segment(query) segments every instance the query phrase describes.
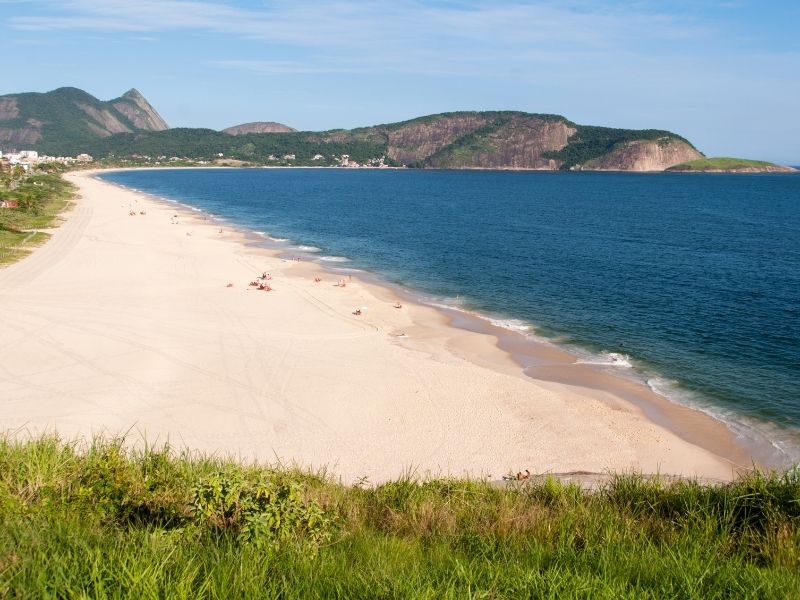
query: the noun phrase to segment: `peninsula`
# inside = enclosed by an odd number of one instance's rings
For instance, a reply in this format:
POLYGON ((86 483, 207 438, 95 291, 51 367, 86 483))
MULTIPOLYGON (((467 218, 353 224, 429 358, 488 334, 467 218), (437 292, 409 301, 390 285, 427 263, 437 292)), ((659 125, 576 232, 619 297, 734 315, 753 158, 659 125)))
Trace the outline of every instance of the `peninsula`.
POLYGON ((45 93, 25 93, 0 96, 0 150, 33 150, 40 154, 72 156, 83 153, 99 159, 111 157, 135 159, 140 162, 159 162, 236 160, 250 165, 379 167, 383 166, 461 169, 594 170, 656 171, 704 157, 688 140, 672 132, 656 129, 633 130, 576 124, 563 116, 512 111, 465 111, 436 114, 396 123, 318 132, 299 132, 275 122, 248 123, 219 131, 194 128, 169 128, 163 118, 135 88, 106 103, 77 88, 61 88, 45 93))
POLYGON ((791 167, 778 165, 769 162, 745 159, 725 157, 719 157, 717 158, 703 158, 678 164, 668 168, 667 171, 676 172, 732 173, 788 173, 797 172, 797 169, 791 167))

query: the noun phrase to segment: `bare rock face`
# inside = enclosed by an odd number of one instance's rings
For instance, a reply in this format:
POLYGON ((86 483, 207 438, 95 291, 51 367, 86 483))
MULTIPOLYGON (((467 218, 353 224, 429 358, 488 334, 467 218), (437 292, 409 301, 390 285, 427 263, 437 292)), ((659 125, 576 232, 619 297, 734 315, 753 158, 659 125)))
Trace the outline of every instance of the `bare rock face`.
POLYGON ((487 131, 482 131, 447 150, 431 157, 428 162, 431 166, 445 168, 520 169, 547 170, 556 170, 562 165, 559 161, 544 157, 545 153, 559 151, 567 145, 570 137, 577 131, 564 121, 524 115, 519 115, 487 131))
POLYGON ((170 128, 160 115, 150 104, 138 90, 132 88, 120 98, 116 100, 112 101, 112 105, 130 121, 137 129, 151 131, 162 131, 170 128))
POLYGON ((264 133, 285 133, 294 132, 297 130, 283 124, 275 122, 251 122, 230 127, 221 131, 230 135, 239 135, 255 133, 255 134, 264 133))
POLYGON ((8 143, 6 145, 15 147, 20 146, 29 146, 36 143, 41 137, 41 123, 39 126, 33 125, 26 127, 11 129, 13 128, 0 128, 0 142, 8 143))
POLYGON ((686 142, 672 138, 661 138, 657 140, 637 140, 621 144, 608 153, 599 158, 589 161, 581 167, 586 170, 635 171, 643 172, 652 171, 663 171, 670 167, 681 163, 703 158, 702 154, 686 142))
POLYGON ((13 97, 2 97, 0 100, 0 121, 15 119, 19 116, 19 111, 17 105, 17 99, 13 97))
POLYGON ((465 114, 442 115, 429 119, 420 119, 405 123, 399 127, 388 132, 388 157, 402 164, 411 164, 426 159, 442 148, 450 144, 458 138, 474 131, 486 125, 488 121, 487 117, 479 113, 463 113, 465 114))
POLYGON ((99 109, 83 103, 77 103, 77 106, 93 120, 86 123, 99 137, 107 137, 116 133, 130 133, 132 130, 123 123, 107 109, 99 109))

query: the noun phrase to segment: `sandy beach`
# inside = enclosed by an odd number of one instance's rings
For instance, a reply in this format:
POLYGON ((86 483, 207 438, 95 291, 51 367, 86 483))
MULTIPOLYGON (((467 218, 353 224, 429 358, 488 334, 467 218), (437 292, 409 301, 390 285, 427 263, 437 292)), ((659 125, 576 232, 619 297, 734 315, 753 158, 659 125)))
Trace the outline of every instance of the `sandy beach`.
POLYGON ((678 426, 668 428, 651 418, 653 412, 608 388, 527 377, 493 335, 450 326, 446 315, 430 307, 398 300, 393 290, 353 278, 343 287, 335 285, 340 277, 311 262, 286 260, 247 241, 245 234, 204 219, 197 213, 105 183, 85 172, 66 175, 80 190, 80 199, 49 242, 24 260, 0 271, 0 380, 0 430, 25 435, 56 431, 65 438, 125 434, 133 442, 169 442, 178 448, 327 470, 349 484, 366 477, 373 484, 414 472, 420 477, 449 475, 497 479, 508 472, 627 471, 730 479, 741 456, 721 424, 696 411, 667 407, 678 426), (261 291, 248 284, 266 271, 272 291, 261 291), (700 447, 686 431, 717 441, 700 447))

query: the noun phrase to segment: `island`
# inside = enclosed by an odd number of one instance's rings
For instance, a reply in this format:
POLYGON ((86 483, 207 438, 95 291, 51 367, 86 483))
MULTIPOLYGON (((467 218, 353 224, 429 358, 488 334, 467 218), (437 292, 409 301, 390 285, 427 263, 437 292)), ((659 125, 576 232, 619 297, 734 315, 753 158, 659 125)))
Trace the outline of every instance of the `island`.
POLYGON ((788 173, 797 172, 797 169, 764 161, 726 157, 717 157, 715 158, 702 158, 681 163, 670 167, 665 170, 672 172, 692 172, 715 173, 788 173))

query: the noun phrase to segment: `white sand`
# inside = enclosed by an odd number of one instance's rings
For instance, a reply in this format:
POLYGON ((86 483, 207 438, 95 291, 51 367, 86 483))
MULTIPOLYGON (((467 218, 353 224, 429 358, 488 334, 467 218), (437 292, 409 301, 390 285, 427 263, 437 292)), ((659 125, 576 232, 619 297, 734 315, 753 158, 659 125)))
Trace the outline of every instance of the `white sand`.
POLYGON ((376 483, 413 471, 420 475, 463 475, 498 478, 506 472, 637 470, 730 479, 731 464, 647 420, 635 406, 595 391, 527 379, 490 337, 448 327, 442 315, 430 307, 410 305, 395 310, 391 291, 354 280, 344 288, 335 287, 336 278, 312 264, 283 261, 264 250, 245 245, 241 235, 165 204, 91 178, 86 172, 67 176, 81 188, 82 199, 46 245, 21 262, 0 271, 0 428, 24 435, 53 430, 66 437, 127 433, 132 441, 164 442, 198 451, 327 468, 348 483, 365 476, 376 483), (273 292, 260 292, 246 285, 264 270, 272 274, 273 292), (351 313, 356 307, 366 307, 360 317, 351 313), (148 214, 129 216, 130 208, 148 214))

